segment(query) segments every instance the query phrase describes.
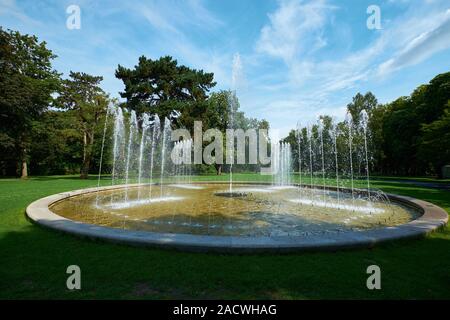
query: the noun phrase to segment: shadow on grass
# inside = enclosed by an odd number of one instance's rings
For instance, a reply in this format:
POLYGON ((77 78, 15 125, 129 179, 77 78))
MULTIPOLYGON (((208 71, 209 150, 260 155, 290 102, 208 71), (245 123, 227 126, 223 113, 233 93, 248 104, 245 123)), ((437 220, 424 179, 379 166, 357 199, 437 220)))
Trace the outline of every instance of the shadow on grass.
MULTIPOLYGON (((50 194, 80 188, 83 184, 77 176, 43 177, 35 183, 6 183, 2 185, 0 236, 0 298, 76 299, 161 298, 199 299, 214 298, 229 298, 332 299, 353 299, 358 298, 373 299, 398 298, 419 299, 450 298, 450 231, 448 227, 423 239, 398 241, 371 249, 350 251, 277 255, 237 255, 199 254, 152 249, 136 248, 82 239, 42 228, 26 221, 23 212, 25 206, 33 200, 50 194), (66 289, 66 267, 73 264, 80 265, 82 272, 82 290, 73 292, 66 289), (366 287, 366 267, 372 264, 380 265, 382 273, 382 291, 369 291, 366 287)), ((450 198, 446 192, 391 182, 377 182, 376 186, 385 191, 415 197, 429 201, 450 210, 450 198)), ((91 177, 88 184, 97 180, 91 177)))
POLYGON ((110 298, 141 298, 162 299, 169 298, 188 299, 237 298, 256 299, 303 299, 406 298, 410 299, 433 298, 450 298, 450 278, 449 273, 450 249, 450 235, 447 229, 425 239, 395 242, 372 249, 349 251, 276 255, 272 254, 256 255, 228 255, 180 252, 168 250, 136 248, 82 239, 45 229, 35 225, 29 225, 20 232, 6 232, 0 240, 0 254, 3 258, 0 267, 0 298, 61 298, 65 299, 110 298), (366 287, 366 267, 372 264, 380 265, 382 272, 382 291, 369 291, 366 287), (73 292, 66 289, 66 267, 73 264, 80 266, 82 274, 82 290, 73 292))
POLYGON ((431 202, 439 206, 449 209, 450 207, 450 195, 448 191, 423 187, 412 185, 406 185, 402 183, 394 182, 378 182, 375 187, 382 189, 384 192, 408 196, 431 202))

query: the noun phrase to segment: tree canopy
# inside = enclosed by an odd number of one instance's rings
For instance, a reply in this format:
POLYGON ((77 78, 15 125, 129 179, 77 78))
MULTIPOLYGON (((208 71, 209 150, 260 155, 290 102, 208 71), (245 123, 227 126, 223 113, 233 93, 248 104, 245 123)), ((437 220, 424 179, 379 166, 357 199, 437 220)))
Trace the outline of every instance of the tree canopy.
POLYGON ((449 150, 450 146, 447 142, 448 135, 445 131, 448 126, 448 114, 450 98, 450 72, 436 76, 428 84, 419 86, 410 96, 400 98, 379 108, 385 109, 383 115, 377 120, 383 123, 378 126, 377 134, 382 136, 382 141, 376 146, 384 151, 384 156, 379 161, 381 171, 396 174, 408 174, 412 175, 425 174, 441 174, 441 166, 450 163, 449 150))
MULTIPOLYGON (((33 173, 69 173, 80 172, 82 177, 86 177, 90 170, 97 169, 101 138, 106 108, 110 99, 101 87, 102 77, 80 72, 71 72, 66 80, 51 66, 55 56, 44 41, 40 41, 34 36, 0 28, 0 155, 0 174, 28 176, 28 166, 33 173)), ((442 166, 450 164, 450 71, 436 76, 427 84, 420 85, 408 96, 401 97, 389 103, 380 104, 372 92, 356 94, 347 106, 347 112, 351 114, 356 128, 360 120, 361 111, 365 110, 369 116, 371 172, 380 174, 403 175, 440 175, 442 166)), ((192 132, 194 120, 203 120, 203 129, 217 128, 223 132, 228 128, 269 128, 269 123, 264 120, 249 118, 242 112, 237 97, 230 91, 211 92, 215 85, 214 74, 180 65, 173 57, 165 56, 154 60, 141 56, 136 66, 130 69, 119 65, 115 73, 116 77, 123 81, 124 89, 120 94, 125 100, 121 105, 140 114, 144 112, 158 114, 161 118, 169 116, 172 110, 181 111, 181 116, 174 121, 173 126, 186 128, 192 132)), ((327 129, 335 125, 342 134, 336 140, 339 154, 345 154, 347 128, 344 122, 336 122, 326 115, 322 115, 324 148, 330 148, 333 144, 327 129)), ((307 128, 301 128, 300 135, 293 130, 285 140, 293 145, 295 154, 298 150, 298 141, 308 142, 307 128)), ((318 125, 311 125, 311 139, 318 139, 318 125)), ((256 170, 254 165, 239 167, 243 170, 256 170)), ((361 132, 356 131, 354 140, 362 139, 361 132)), ((358 170, 365 169, 357 162, 358 170)))
POLYGON ((2 161, 3 172, 11 171, 11 163, 16 163, 20 169, 22 177, 26 177, 28 173, 27 165, 31 126, 34 120, 38 119, 47 108, 52 104, 53 98, 52 94, 59 88, 59 74, 52 67, 51 62, 56 56, 46 46, 46 42, 39 42, 36 36, 23 35, 16 31, 0 29, 0 125, 1 129, 0 136, 0 152, 8 156, 9 164, 2 161))
POLYGON ((108 98, 104 91, 100 88, 100 83, 104 78, 100 76, 94 76, 84 73, 70 71, 69 79, 63 80, 60 95, 57 100, 57 106, 74 115, 72 126, 79 129, 82 133, 83 145, 83 161, 81 169, 81 177, 87 179, 93 155, 94 137, 97 126, 107 110, 108 98))
POLYGON ((202 70, 197 70, 181 65, 171 57, 167 56, 154 60, 141 56, 137 64, 132 70, 119 65, 115 74, 117 78, 122 80, 125 86, 124 91, 120 93, 121 97, 126 99, 126 103, 127 107, 141 113, 146 111, 166 116, 174 109, 182 112, 188 104, 192 110, 198 109, 199 113, 203 112, 205 107, 203 103, 208 98, 208 93, 215 85, 213 73, 206 73, 202 70))

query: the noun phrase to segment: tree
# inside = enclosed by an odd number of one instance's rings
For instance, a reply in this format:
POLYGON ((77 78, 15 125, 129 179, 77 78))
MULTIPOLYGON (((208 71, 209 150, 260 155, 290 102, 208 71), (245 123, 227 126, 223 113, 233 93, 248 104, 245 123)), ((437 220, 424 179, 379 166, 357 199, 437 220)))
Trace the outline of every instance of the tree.
MULTIPOLYGON (((211 128, 219 129, 225 136, 226 130, 232 128, 246 130, 251 128, 254 129, 269 129, 269 124, 265 119, 260 120, 253 118, 247 118, 243 112, 239 111, 240 105, 237 97, 232 91, 228 91, 220 90, 222 91, 212 93, 207 102, 207 108, 202 118, 203 118, 204 130, 211 128)), ((223 170, 223 164, 216 164, 215 167, 217 175, 221 174, 223 170)), ((246 170, 255 169, 250 165, 241 165, 240 168, 246 170)), ((223 148, 226 151, 225 145, 226 141, 224 138, 223 143, 224 143, 223 148)), ((248 141, 246 141, 246 147, 248 147, 248 141)))
POLYGON ((53 102, 52 94, 58 89, 59 81, 59 75, 52 67, 51 62, 56 57, 46 46, 46 42, 39 42, 36 36, 23 35, 16 31, 4 30, 0 27, 0 141, 0 153, 10 155, 10 159, 19 164, 22 179, 28 177, 28 163, 29 158, 28 151, 30 144, 30 134, 33 121, 39 118, 42 114, 53 102))
POLYGON ((398 175, 406 174, 410 175, 417 174, 418 169, 417 164, 417 143, 419 135, 420 125, 413 105, 409 97, 402 97, 389 104, 385 107, 387 109, 383 125, 383 139, 385 143, 383 147, 386 157, 386 165, 389 172, 398 175))
POLYGON ((409 97, 402 97, 386 105, 383 120, 382 132, 384 143, 381 147, 384 153, 385 158, 383 166, 388 168, 389 172, 396 174, 408 174, 412 175, 423 174, 440 174, 440 166, 445 163, 449 147, 445 142, 445 136, 442 131, 445 127, 446 121, 446 114, 450 97, 450 72, 436 76, 429 84, 419 86, 409 97))
MULTIPOLYGON (((205 110, 206 106, 205 102, 208 96, 207 94, 212 87, 216 84, 213 80, 213 73, 206 73, 201 70, 191 69, 182 65, 178 65, 178 61, 169 56, 162 57, 157 60, 148 59, 144 56, 141 56, 137 65, 132 69, 128 69, 119 65, 115 74, 117 78, 122 80, 125 86, 125 90, 119 94, 127 100, 126 104, 128 108, 132 109, 139 113, 146 112, 158 113, 160 117, 168 116, 173 109, 178 110, 184 115, 193 117, 202 115, 205 110)), ((185 122, 193 122, 192 119, 185 119, 185 122)))
POLYGON ((421 159, 431 164, 435 172, 437 172, 439 177, 442 177, 442 173, 441 168, 445 165, 450 163, 450 99, 442 117, 432 123, 423 125, 422 129, 423 135, 420 142, 419 149, 419 155, 421 159))
MULTIPOLYGON (((236 113, 239 107, 239 103, 230 103, 230 99, 237 99, 231 91, 221 91, 212 93, 208 100, 207 108, 203 118, 204 118, 204 129, 214 128, 219 130, 225 135, 226 129, 231 127, 230 119, 232 113, 236 113)), ((216 162, 215 167, 217 175, 221 175, 223 170, 223 164, 217 163, 216 162)), ((225 145, 225 138, 223 141, 223 150, 226 150, 225 145)))
POLYGON ((384 146, 385 146, 386 142, 383 135, 383 126, 387 113, 387 109, 384 105, 380 105, 375 108, 369 113, 369 124, 368 124, 370 137, 369 142, 369 148, 372 152, 373 160, 373 166, 372 170, 381 174, 386 170, 386 154, 384 146))
POLYGON ((358 93, 353 97, 352 102, 347 105, 347 110, 351 115, 354 123, 357 125, 359 124, 360 115, 362 110, 364 110, 368 113, 378 105, 377 99, 371 92, 367 92, 367 93, 363 95, 360 93, 358 93))
POLYGON ((208 106, 204 118, 204 123, 207 128, 216 128, 223 132, 230 126, 231 112, 236 113, 238 109, 239 105, 234 103, 234 108, 235 109, 231 110, 230 97, 233 94, 229 91, 221 91, 212 93, 208 100, 208 106))
POLYGON ((442 116, 447 108, 447 103, 450 99, 450 72, 440 74, 433 78, 428 85, 421 86, 413 93, 412 98, 413 99, 417 96, 421 97, 416 98, 414 102, 417 107, 417 113, 420 118, 420 122, 429 124, 438 119, 442 116), (421 88, 420 95, 416 93, 421 88))
POLYGON ((41 175, 74 173, 79 171, 82 154, 82 141, 81 137, 82 133, 72 124, 76 123, 76 116, 71 112, 65 112, 54 110, 48 110, 37 120, 33 121, 32 132, 32 141, 29 152, 30 158, 30 162, 29 166, 31 171, 41 175))
POLYGON ((80 178, 87 179, 92 159, 95 134, 97 126, 100 120, 107 110, 108 98, 104 91, 100 87, 100 82, 104 79, 100 76, 94 76, 84 73, 70 71, 69 79, 63 80, 61 93, 58 99, 58 105, 66 111, 74 114, 77 121, 76 125, 82 133, 83 145, 83 157, 81 169, 80 178))

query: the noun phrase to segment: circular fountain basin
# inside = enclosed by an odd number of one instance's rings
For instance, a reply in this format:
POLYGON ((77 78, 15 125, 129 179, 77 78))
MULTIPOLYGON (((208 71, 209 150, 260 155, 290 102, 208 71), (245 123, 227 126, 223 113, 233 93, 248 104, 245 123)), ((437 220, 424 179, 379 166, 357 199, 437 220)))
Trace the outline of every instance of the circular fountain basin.
POLYGON ((187 186, 173 185, 144 185, 114 186, 79 190, 57 194, 37 200, 27 207, 26 212, 31 220, 43 226, 81 236, 134 245, 174 248, 193 251, 249 252, 270 251, 331 250, 358 247, 369 247, 384 241, 421 236, 446 224, 449 216, 444 210, 428 202, 408 197, 393 195, 378 196, 374 193, 370 195, 370 202, 363 190, 352 193, 341 188, 339 194, 334 187, 316 189, 304 187, 277 188, 261 183, 235 183, 232 190, 225 183, 196 183, 187 186))

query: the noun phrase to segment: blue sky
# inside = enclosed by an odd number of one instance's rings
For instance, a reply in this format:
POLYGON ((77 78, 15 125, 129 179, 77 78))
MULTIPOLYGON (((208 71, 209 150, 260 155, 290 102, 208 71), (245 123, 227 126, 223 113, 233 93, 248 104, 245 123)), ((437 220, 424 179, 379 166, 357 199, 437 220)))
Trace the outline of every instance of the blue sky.
POLYGON ((123 89, 122 83, 113 76, 118 64, 132 68, 141 54, 153 58, 170 54, 183 64, 214 73, 218 84, 214 90, 236 88, 242 108, 248 115, 269 120, 272 126, 285 133, 299 121, 306 123, 313 121, 319 114, 329 114, 341 119, 345 116, 345 106, 357 92, 371 91, 384 103, 411 92, 417 86, 430 80, 439 73, 450 71, 450 1, 446 0, 343 0, 226 0, 82 1, 68 1, 0 0, 0 26, 36 35, 58 55, 54 67, 66 75, 71 70, 104 76, 103 88, 114 97, 123 89), (66 29, 66 8, 73 3, 81 8, 81 30, 66 29), (368 16, 366 12, 368 5, 378 5, 381 10, 381 30, 369 30, 366 25, 368 16))

